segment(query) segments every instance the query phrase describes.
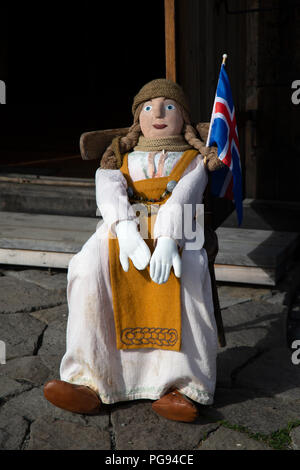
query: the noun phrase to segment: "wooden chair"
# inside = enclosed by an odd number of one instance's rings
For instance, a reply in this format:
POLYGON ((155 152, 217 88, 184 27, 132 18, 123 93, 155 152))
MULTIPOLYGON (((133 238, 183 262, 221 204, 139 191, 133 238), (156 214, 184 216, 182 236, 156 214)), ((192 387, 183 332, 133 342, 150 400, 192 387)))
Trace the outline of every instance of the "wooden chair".
MULTIPOLYGON (((210 182, 209 182, 205 191, 203 200, 204 206, 205 238, 204 248, 207 250, 209 268, 211 279, 212 291, 214 307, 214 311, 217 327, 219 344, 222 348, 226 346, 226 342, 224 330, 215 277, 214 264, 218 251, 218 240, 213 225, 213 208, 212 199, 210 195, 210 182)), ((80 152, 83 159, 88 160, 99 159, 100 162, 102 154, 116 136, 123 136, 127 134, 129 127, 123 128, 92 131, 83 133, 80 138, 80 152)))

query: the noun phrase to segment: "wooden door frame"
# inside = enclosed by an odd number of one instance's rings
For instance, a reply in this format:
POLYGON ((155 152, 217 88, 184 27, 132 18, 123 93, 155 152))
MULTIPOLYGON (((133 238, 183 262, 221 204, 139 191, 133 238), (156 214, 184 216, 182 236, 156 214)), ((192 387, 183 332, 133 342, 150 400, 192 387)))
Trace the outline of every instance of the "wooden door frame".
POLYGON ((165 44, 166 66, 166 78, 175 82, 176 82, 176 38, 175 15, 175 0, 164 0, 165 22, 165 44))

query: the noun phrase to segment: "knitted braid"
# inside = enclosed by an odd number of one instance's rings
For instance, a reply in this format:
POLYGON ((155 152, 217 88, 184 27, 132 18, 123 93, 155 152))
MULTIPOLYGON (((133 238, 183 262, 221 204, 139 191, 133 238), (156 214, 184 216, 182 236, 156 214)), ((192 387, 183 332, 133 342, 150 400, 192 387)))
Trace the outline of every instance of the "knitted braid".
POLYGON ((136 144, 141 133, 141 130, 139 122, 135 122, 130 128, 128 134, 120 139, 120 151, 122 154, 127 152, 131 150, 136 144))
POLYGON ((222 162, 218 157, 218 151, 216 147, 207 147, 205 143, 202 139, 202 137, 205 137, 201 131, 202 131, 201 127, 197 128, 197 130, 192 126, 189 115, 183 107, 179 105, 180 106, 184 121, 183 134, 186 141, 201 154, 204 158, 204 163, 208 171, 214 171, 225 165, 222 162))
POLYGON ((101 161, 100 169, 119 169, 122 165, 122 154, 128 152, 137 144, 141 131, 140 127, 139 122, 135 122, 130 128, 126 136, 122 137, 118 136, 114 138, 110 146, 106 150, 103 155, 101 161))
POLYGON ((191 124, 185 124, 183 132, 185 140, 192 146, 197 150, 199 150, 199 152, 204 158, 204 163, 208 171, 214 171, 224 166, 224 165, 218 156, 218 149, 215 147, 207 147, 204 142, 197 137, 197 132, 191 124))

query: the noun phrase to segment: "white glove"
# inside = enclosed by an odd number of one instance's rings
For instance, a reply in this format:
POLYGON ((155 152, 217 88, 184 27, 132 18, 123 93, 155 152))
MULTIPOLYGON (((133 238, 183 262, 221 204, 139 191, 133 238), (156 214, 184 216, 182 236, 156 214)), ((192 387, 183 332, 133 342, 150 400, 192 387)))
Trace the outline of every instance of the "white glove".
POLYGON ((166 237, 159 237, 157 241, 157 245, 151 258, 150 265, 150 276, 153 281, 159 284, 165 283, 168 280, 172 266, 174 267, 175 276, 179 278, 181 275, 181 258, 179 254, 176 242, 172 238, 166 237))
POLYGON ((121 265, 124 271, 127 272, 129 268, 129 258, 131 259, 135 267, 139 270, 145 269, 148 264, 150 260, 151 254, 150 250, 148 246, 139 233, 137 228, 137 224, 132 220, 124 220, 117 223, 115 229, 119 244, 120 253, 119 257, 121 265))

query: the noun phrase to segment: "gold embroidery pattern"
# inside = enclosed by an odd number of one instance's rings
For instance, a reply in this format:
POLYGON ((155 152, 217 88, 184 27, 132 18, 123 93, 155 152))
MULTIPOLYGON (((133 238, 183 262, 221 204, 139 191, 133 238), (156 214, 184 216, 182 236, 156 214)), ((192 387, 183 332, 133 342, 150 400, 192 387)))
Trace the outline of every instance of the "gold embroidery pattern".
POLYGON ((162 328, 135 327, 137 328, 127 328, 121 331, 121 340, 123 344, 130 345, 145 345, 168 346, 174 346, 178 340, 178 335, 177 330, 174 329, 162 328))

